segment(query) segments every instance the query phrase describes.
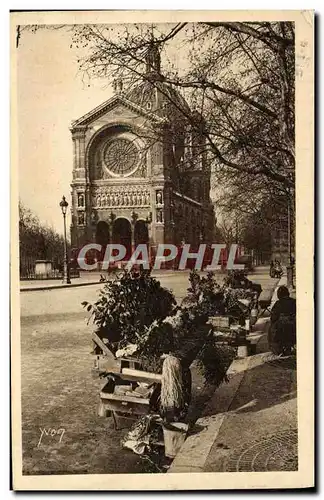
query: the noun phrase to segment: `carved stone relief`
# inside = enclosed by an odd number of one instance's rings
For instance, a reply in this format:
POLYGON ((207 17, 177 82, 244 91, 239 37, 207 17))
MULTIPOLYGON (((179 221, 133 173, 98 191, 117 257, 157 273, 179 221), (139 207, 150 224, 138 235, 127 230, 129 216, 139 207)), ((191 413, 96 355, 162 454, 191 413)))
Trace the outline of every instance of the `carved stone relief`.
POLYGON ((92 210, 91 215, 91 222, 92 224, 96 224, 98 221, 98 215, 96 211, 94 210, 92 210))
POLYGON ((158 205, 162 205, 163 203, 163 191, 161 190, 157 190, 156 193, 156 204, 158 205))
POLYGON ((80 212, 79 214, 78 212, 78 225, 84 225, 85 223, 85 216, 84 212, 80 212))
POLYGON ((163 223, 163 210, 161 209, 157 209, 156 214, 156 222, 159 223, 163 223))
POLYGON ((95 208, 127 207, 150 207, 150 193, 147 189, 137 188, 129 188, 103 187, 95 189, 92 194, 93 206, 95 208))
POLYGON ((78 207, 84 207, 85 205, 85 198, 83 193, 78 193, 78 207))

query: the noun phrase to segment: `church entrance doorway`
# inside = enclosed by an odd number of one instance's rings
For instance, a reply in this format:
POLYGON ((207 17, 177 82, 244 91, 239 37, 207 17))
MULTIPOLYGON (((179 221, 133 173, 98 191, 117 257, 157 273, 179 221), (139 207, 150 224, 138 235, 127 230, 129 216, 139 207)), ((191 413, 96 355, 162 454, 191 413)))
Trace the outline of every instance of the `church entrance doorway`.
POLYGON ((112 243, 124 245, 126 249, 126 253, 125 260, 127 260, 131 257, 132 251, 132 245, 131 226, 130 222, 125 218, 118 218, 113 222, 112 239, 112 243))
POLYGON ((110 242, 110 232, 108 223, 104 221, 99 221, 96 227, 96 234, 95 239, 96 243, 102 246, 101 252, 93 251, 88 252, 88 257, 89 263, 93 264, 95 262, 102 261, 105 253, 106 247, 110 242))
POLYGON ((96 243, 101 244, 99 245, 105 246, 110 243, 110 238, 109 225, 104 221, 99 221, 96 228, 96 243))
POLYGON ((135 224, 134 233, 135 246, 139 245, 140 244, 148 244, 149 240, 148 230, 148 226, 146 222, 143 220, 137 220, 135 224))

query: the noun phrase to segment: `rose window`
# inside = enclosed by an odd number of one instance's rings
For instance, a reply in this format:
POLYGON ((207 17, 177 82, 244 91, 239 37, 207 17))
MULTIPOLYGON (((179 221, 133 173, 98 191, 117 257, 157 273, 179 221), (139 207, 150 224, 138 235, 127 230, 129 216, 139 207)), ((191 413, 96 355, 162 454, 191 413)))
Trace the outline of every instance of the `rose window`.
POLYGON ((109 171, 117 175, 125 175, 129 173, 135 169, 139 161, 139 153, 137 148, 133 142, 129 140, 123 138, 119 138, 109 143, 105 148, 103 156, 104 158, 104 162, 109 171))

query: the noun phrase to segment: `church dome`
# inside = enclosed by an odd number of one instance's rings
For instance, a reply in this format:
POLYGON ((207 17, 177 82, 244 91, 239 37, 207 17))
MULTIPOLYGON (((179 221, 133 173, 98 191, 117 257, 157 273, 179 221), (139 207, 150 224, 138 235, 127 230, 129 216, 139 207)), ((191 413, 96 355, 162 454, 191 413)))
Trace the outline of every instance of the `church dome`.
POLYGON ((138 85, 131 90, 127 96, 128 99, 141 107, 162 117, 171 118, 178 117, 184 119, 186 115, 191 113, 190 109, 186 101, 177 90, 161 81, 152 81, 147 80, 138 85))

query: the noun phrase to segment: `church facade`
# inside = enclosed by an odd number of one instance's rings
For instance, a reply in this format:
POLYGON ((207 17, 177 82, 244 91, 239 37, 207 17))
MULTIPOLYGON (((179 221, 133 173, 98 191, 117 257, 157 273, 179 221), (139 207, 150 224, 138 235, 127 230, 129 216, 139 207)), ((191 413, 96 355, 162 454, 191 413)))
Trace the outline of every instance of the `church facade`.
POLYGON ((172 243, 179 246, 184 242, 195 246, 202 242, 212 243, 215 225, 214 209, 210 199, 210 171, 203 132, 203 118, 198 115, 194 116, 183 98, 176 90, 160 81, 156 75, 160 62, 158 53, 154 48, 148 54, 146 79, 125 95, 121 81, 115 82, 115 96, 72 123, 73 158, 71 243, 73 249, 79 249, 86 244, 95 242, 104 245, 111 243, 121 243, 127 247, 127 257, 138 243, 147 243, 152 253, 159 243, 172 243), (193 115, 202 128, 190 126, 190 119, 193 115))

